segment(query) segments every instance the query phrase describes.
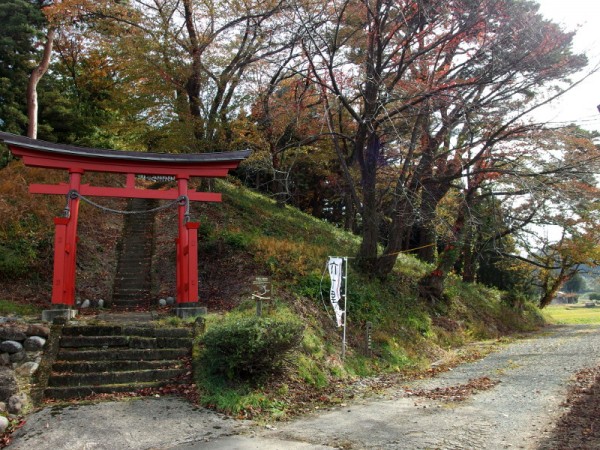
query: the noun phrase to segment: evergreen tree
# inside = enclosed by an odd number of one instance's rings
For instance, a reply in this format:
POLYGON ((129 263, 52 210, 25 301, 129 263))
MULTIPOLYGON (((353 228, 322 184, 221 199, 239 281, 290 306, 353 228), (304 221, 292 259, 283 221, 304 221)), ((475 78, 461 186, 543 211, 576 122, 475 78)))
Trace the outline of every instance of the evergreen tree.
POLYGON ((0 0, 0 59, 0 130, 23 135, 27 125, 26 104, 26 91, 28 79, 38 51, 35 47, 36 38, 40 35, 45 19, 39 7, 36 2, 24 0, 0 0))

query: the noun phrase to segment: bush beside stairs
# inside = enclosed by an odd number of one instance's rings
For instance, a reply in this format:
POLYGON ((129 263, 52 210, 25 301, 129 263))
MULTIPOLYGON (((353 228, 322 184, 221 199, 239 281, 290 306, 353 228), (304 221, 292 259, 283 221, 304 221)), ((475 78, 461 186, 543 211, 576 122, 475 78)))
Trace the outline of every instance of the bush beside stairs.
MULTIPOLYGON (((192 328, 162 327, 146 324, 140 325, 119 324, 115 325, 65 325, 62 329, 53 355, 46 355, 53 360, 48 363, 48 372, 42 388, 44 398, 61 400, 79 398, 97 394, 116 393, 136 391, 145 388, 154 388, 173 383, 187 374, 186 358, 191 355, 193 332, 192 328)), ((53 332, 59 331, 55 326, 53 332)))

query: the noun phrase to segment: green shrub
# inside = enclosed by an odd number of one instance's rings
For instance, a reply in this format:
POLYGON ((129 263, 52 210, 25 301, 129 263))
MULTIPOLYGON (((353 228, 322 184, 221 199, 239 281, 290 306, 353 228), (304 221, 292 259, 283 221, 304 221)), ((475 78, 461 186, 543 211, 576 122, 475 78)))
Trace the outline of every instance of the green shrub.
POLYGON ((324 298, 329 302, 329 291, 330 283, 328 279, 322 280, 322 276, 317 273, 310 273, 299 278, 297 283, 293 288, 299 295, 317 300, 324 298))
POLYGON ((0 245, 0 279, 4 279, 8 280, 22 277, 27 274, 30 268, 30 262, 31 258, 27 255, 21 254, 10 248, 0 245))
POLYGON ((592 300, 600 300, 600 293, 593 293, 589 295, 589 299, 592 300))
POLYGON ((201 340, 204 348, 201 358, 202 365, 211 374, 225 376, 229 379, 255 379, 278 370, 281 366, 287 353, 298 347, 302 339, 304 326, 296 320, 278 320, 262 317, 249 317, 230 320, 214 326, 208 330, 201 340))
POLYGON ((231 247, 238 250, 244 250, 249 249, 252 237, 241 232, 234 232, 226 230, 222 232, 222 236, 225 243, 231 247))

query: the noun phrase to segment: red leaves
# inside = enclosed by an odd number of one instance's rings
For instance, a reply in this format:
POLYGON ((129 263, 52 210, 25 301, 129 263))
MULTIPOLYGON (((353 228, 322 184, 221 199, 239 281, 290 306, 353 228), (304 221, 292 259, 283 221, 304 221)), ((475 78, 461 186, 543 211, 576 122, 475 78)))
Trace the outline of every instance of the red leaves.
POLYGON ((25 425, 26 421, 22 417, 18 417, 15 419, 11 420, 8 427, 2 435, 0 435, 0 448, 4 448, 10 444, 12 440, 12 434, 19 429, 25 425))

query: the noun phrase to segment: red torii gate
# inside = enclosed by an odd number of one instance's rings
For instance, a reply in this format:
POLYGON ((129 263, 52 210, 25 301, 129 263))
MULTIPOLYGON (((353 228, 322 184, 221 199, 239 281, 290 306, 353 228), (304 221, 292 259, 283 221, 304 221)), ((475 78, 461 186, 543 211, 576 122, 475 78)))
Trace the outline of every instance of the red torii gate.
POLYGON ((28 138, 0 131, 0 142, 4 142, 15 156, 20 157, 27 166, 67 170, 69 174, 69 183, 61 183, 54 185, 30 184, 29 192, 35 194, 54 194, 67 196, 68 217, 55 217, 54 265, 51 303, 57 308, 71 308, 75 303, 75 282, 77 227, 80 196, 122 197, 129 198, 148 198, 164 200, 179 200, 178 211, 178 227, 176 272, 177 292, 176 301, 178 307, 193 307, 198 305, 197 231, 200 223, 187 221, 186 212, 190 201, 221 202, 221 193, 188 191, 188 182, 191 177, 225 177, 230 170, 237 168, 241 161, 249 156, 250 151, 192 154, 166 154, 96 149, 57 144, 28 138), (126 174, 125 187, 101 187, 81 183, 82 176, 86 171, 126 174), (139 189, 135 185, 135 175, 162 176, 173 176, 177 183, 177 188, 163 191, 139 189))

